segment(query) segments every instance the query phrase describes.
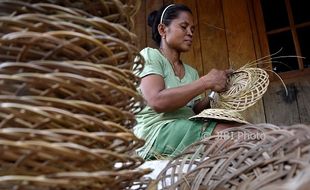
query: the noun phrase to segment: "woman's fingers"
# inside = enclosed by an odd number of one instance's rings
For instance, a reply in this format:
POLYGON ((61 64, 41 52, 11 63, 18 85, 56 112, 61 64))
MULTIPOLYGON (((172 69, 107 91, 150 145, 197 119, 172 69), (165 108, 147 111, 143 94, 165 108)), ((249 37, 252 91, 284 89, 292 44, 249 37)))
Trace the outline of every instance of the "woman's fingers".
POLYGON ((227 77, 231 76, 232 73, 233 75, 234 70, 232 69, 229 69, 225 70, 225 72, 227 77))
POLYGON ((211 83, 211 90, 215 91, 216 92, 222 92, 227 91, 229 87, 227 81, 230 76, 234 71, 231 69, 225 70, 221 70, 213 69, 204 77, 208 80, 205 80, 211 83))

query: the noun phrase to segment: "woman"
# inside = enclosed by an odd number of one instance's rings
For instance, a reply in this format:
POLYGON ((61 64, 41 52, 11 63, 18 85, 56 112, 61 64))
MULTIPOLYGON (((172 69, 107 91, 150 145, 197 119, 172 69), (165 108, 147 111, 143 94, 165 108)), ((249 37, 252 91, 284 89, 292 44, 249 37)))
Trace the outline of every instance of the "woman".
POLYGON ((192 44, 193 35, 195 28, 191 11, 187 6, 180 4, 173 4, 162 8, 158 11, 153 11, 148 18, 148 25, 152 27, 152 37, 160 49, 146 48, 140 52, 145 60, 145 65, 144 69, 140 75, 141 79, 139 90, 148 104, 137 116, 137 124, 133 130, 137 136, 146 140, 145 146, 138 150, 139 155, 147 159, 155 159, 159 157, 175 156, 179 153, 187 146, 199 140, 205 136, 209 136, 213 133, 228 126, 217 124, 213 122, 206 123, 201 121, 190 121, 188 118, 200 112, 209 106, 209 101, 207 98, 201 99, 201 94, 208 90, 219 92, 225 91, 227 76, 230 72, 213 69, 206 75, 200 78, 196 70, 180 60, 181 53, 189 51, 192 44))

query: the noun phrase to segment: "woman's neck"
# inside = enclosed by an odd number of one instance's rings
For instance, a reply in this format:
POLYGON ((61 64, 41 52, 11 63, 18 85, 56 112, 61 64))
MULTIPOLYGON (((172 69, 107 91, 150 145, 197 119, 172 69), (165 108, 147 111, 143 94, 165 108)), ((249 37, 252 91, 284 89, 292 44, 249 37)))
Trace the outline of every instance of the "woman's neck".
POLYGON ((185 70, 184 66, 181 61, 180 58, 180 53, 174 50, 167 48, 162 48, 161 46, 160 51, 165 58, 166 56, 166 58, 170 63, 174 72, 175 76, 177 76, 180 81, 182 80, 182 79, 185 75, 185 70))
POLYGON ((160 47, 160 51, 169 61, 171 63, 175 65, 181 64, 180 57, 180 53, 178 51, 165 47, 160 47))

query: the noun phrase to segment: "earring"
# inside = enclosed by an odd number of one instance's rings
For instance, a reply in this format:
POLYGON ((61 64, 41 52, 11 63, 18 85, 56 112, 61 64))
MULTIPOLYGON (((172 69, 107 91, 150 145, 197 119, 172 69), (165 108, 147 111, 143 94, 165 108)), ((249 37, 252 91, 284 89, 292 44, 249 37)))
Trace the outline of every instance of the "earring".
POLYGON ((167 38, 165 37, 167 36, 163 36, 163 39, 167 38))

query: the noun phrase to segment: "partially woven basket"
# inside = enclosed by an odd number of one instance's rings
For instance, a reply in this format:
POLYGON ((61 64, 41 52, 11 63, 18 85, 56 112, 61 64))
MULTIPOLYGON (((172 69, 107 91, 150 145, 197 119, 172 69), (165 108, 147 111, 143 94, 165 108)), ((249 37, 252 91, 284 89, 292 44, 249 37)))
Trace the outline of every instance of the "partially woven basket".
POLYGON ((245 124, 249 124, 242 116, 239 112, 243 111, 252 106, 259 100, 260 100, 266 91, 269 84, 269 76, 266 71, 260 68, 252 67, 249 65, 245 65, 232 73, 228 78, 227 84, 228 90, 224 92, 220 93, 216 93, 214 98, 210 100, 211 109, 204 110, 199 114, 191 118, 201 119, 206 120, 216 120, 236 122, 245 124))
POLYGON ((256 190, 273 183, 283 183, 295 177, 299 172, 304 170, 310 163, 310 130, 309 126, 300 125, 287 127, 279 127, 268 124, 260 124, 253 126, 245 126, 227 129, 219 134, 207 138, 190 146, 181 154, 173 159, 161 173, 157 179, 158 185, 161 189, 190 189, 194 190, 203 189, 247 189, 256 190))
POLYGON ((224 92, 218 94, 218 96, 215 100, 211 101, 211 107, 216 108, 232 110, 242 111, 246 109, 255 104, 258 100, 262 98, 263 95, 266 91, 269 84, 269 76, 266 71, 260 68, 243 67, 233 73, 228 79, 228 90, 224 92))

